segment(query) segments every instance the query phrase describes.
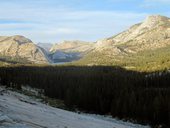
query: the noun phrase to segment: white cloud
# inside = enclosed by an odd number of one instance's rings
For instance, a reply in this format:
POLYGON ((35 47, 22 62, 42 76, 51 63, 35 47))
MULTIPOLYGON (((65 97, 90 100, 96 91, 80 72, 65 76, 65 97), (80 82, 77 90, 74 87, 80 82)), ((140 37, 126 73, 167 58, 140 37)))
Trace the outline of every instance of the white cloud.
POLYGON ((8 35, 21 34, 26 36, 34 41, 39 42, 39 41, 44 42, 56 42, 59 40, 71 40, 75 39, 86 40, 90 40, 94 41, 100 38, 104 38, 115 34, 129 27, 129 26, 142 21, 147 14, 143 13, 128 12, 126 11, 122 12, 116 11, 99 11, 89 10, 91 11, 83 10, 76 10, 64 7, 49 8, 35 7, 14 5, 2 5, 1 3, 0 8, 0 13, 1 19, 15 21, 24 21, 24 22, 0 24, 0 35, 8 35), (9 10, 9 6, 12 8, 9 10))

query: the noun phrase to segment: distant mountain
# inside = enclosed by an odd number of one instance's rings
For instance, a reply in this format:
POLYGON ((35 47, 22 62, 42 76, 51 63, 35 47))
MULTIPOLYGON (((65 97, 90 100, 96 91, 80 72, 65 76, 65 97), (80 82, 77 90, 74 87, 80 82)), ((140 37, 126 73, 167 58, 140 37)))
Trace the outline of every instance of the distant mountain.
POLYGON ((19 58, 28 60, 29 61, 35 63, 48 63, 48 59, 44 50, 41 48, 35 45, 31 40, 26 38, 23 36, 15 35, 17 36, 0 36, 0 56, 4 58, 5 57, 19 58))
MULTIPOLYGON (((147 17, 144 21, 144 22, 137 24, 131 27, 127 30, 119 34, 106 39, 100 40, 95 43, 94 50, 89 53, 76 64, 91 65, 119 65, 121 64, 126 67, 131 67, 136 68, 136 66, 133 67, 133 64, 128 64, 124 61, 130 59, 132 63, 137 63, 139 59, 143 59, 143 62, 147 60, 144 59, 150 59, 150 57, 155 58, 152 56, 158 56, 157 53, 162 54, 162 50, 170 47, 170 18, 163 16, 158 15, 154 15, 147 17), (145 54, 144 58, 139 58, 137 57, 140 53, 140 57, 141 56, 145 54), (133 59, 128 57, 132 57, 133 55, 133 59), (155 52, 158 51, 160 52, 155 52), (153 53, 154 55, 151 54, 153 53)), ((157 63, 158 60, 154 59, 152 63, 157 63)), ((166 54, 170 55, 167 50, 166 49, 166 54)))
POLYGON ((29 61, 36 63, 45 63, 52 62, 50 63, 72 62, 71 64, 76 65, 116 65, 124 67, 129 69, 146 70, 152 70, 170 68, 170 58, 169 60, 170 52, 170 18, 163 16, 157 15, 153 15, 148 17, 141 23, 135 24, 127 30, 114 36, 97 41, 93 43, 75 40, 76 41, 64 41, 56 44, 51 47, 51 44, 47 44, 39 43, 38 46, 36 45, 30 40, 22 36, 13 36, 9 37, 3 36, 0 37, 0 55, 2 59, 3 63, 7 61, 11 62, 9 58, 7 59, 2 58, 8 56, 8 57, 17 58, 14 63, 18 62, 18 58, 23 58, 29 61))
POLYGON ((63 41, 63 42, 55 44, 50 50, 50 58, 55 62, 69 62, 77 60, 81 58, 88 53, 94 48, 94 44, 92 43, 81 41, 63 41))
POLYGON ((154 15, 146 18, 144 22, 137 24, 133 26, 127 30, 115 36, 102 40, 98 41, 96 45, 96 49, 98 50, 102 50, 108 48, 118 49, 118 51, 127 53, 132 52, 132 53, 148 49, 155 49, 159 48, 164 47, 168 44, 170 44, 169 40, 170 36, 170 19, 167 17, 162 16, 158 15, 154 15))
POLYGON ((38 46, 44 49, 48 52, 49 52, 49 51, 53 45, 52 43, 37 43, 37 47, 38 46))

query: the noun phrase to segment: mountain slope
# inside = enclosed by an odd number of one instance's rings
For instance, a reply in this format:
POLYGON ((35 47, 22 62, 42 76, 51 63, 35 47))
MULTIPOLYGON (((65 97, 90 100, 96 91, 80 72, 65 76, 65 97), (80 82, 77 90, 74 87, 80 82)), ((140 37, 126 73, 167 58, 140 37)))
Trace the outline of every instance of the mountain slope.
POLYGON ((115 36, 99 41, 98 41, 96 45, 98 50, 105 49, 109 47, 116 47, 117 49, 121 49, 126 52, 136 52, 149 49, 155 49, 163 47, 165 47, 170 44, 170 19, 166 17, 158 15, 152 15, 154 16, 150 16, 145 19, 144 22, 137 24, 133 26, 127 30, 115 36))
MULTIPOLYGON (((135 65, 131 64, 136 63, 134 69, 135 68, 140 68, 138 67, 140 66, 136 64, 140 61, 141 58, 141 61, 145 61, 145 59, 149 60, 148 57, 149 59, 152 53, 155 57, 153 61, 157 64, 158 60, 156 57, 164 53, 163 49, 165 48, 165 49, 170 47, 170 19, 167 17, 162 16, 158 15, 148 16, 144 21, 144 22, 137 24, 131 27, 127 30, 119 34, 112 37, 97 41, 95 45, 95 49, 91 52, 85 57, 78 62, 76 62, 77 64, 94 65, 124 65, 124 67, 131 67, 135 65), (129 56, 133 56, 133 59, 132 63, 128 63, 126 63, 129 58, 129 56), (140 54, 141 55, 145 56, 142 58, 136 57, 140 54)), ((169 56, 170 54, 166 49, 166 55, 169 56)), ((162 61, 167 61, 167 57, 162 61)))
POLYGON ((48 60, 46 56, 44 51, 33 43, 32 41, 22 36, 13 36, 9 37, 5 36, 1 36, 0 39, 0 54, 2 57, 7 56, 9 56, 15 58, 23 58, 29 61, 36 63, 48 63, 48 60))

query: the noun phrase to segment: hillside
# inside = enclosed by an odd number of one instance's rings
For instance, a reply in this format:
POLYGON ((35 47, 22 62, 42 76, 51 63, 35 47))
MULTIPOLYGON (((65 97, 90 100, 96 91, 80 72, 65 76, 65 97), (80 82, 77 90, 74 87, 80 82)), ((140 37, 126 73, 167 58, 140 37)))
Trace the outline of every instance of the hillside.
POLYGON ((1 36, 0 39, 0 55, 2 59, 2 57, 6 57, 19 58, 24 59, 34 63, 48 63, 48 58, 47 60, 46 54, 44 50, 37 46, 30 40, 22 36, 18 36, 19 35, 15 36, 10 36, 12 37, 6 36, 1 36))
POLYGON ((124 67, 129 68, 144 70, 153 69, 168 68, 169 66, 169 61, 168 57, 170 54, 169 50, 168 50, 170 46, 170 19, 166 17, 158 15, 148 16, 144 21, 144 22, 137 24, 131 27, 127 30, 119 34, 112 37, 97 41, 95 45, 95 49, 82 59, 80 61, 76 62, 75 63, 75 64, 86 65, 120 65, 124 67), (162 66, 160 62, 161 60, 164 65, 163 64, 162 66))

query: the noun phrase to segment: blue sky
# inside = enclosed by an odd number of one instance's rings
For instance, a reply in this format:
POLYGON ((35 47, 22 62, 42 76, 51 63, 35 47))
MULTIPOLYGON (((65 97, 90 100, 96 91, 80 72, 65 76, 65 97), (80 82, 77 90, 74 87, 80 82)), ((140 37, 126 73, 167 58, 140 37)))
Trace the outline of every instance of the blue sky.
POLYGON ((109 37, 126 29, 132 25, 144 20, 146 16, 156 14, 164 15, 170 17, 170 0, 0 0, 0 36, 9 35, 23 35, 31 39, 35 42, 47 42, 54 43, 59 42, 63 40, 76 40, 95 41, 102 38, 109 37))

